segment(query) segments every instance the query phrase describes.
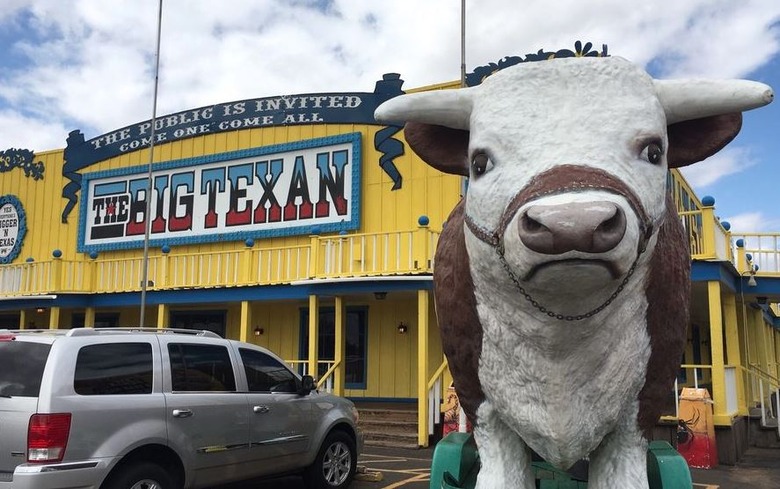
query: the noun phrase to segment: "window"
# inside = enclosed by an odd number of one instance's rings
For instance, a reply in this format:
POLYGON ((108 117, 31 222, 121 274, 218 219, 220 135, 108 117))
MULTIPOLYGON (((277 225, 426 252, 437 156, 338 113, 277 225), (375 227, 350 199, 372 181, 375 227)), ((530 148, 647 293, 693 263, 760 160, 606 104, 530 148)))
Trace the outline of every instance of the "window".
POLYGON ((247 378, 249 391, 254 392, 296 392, 298 387, 296 377, 290 370, 277 360, 261 352, 248 349, 242 348, 239 349, 247 378))
POLYGON ((168 345, 168 349, 170 357, 172 376, 172 390, 191 392, 195 391, 232 392, 236 390, 235 378, 229 354, 225 346, 173 343, 168 345))
POLYGON ((222 310, 206 310, 202 311, 172 311, 170 314, 171 327, 175 328, 212 331, 225 339, 226 335, 226 311, 222 310))
POLYGON ((84 395, 109 395, 150 394, 152 390, 153 371, 152 350, 150 343, 122 343, 120 344, 101 344, 82 347, 78 353, 75 372, 74 387, 77 394, 84 395))
POLYGON ((20 314, 9 314, 3 313, 5 314, 0 314, 0 329, 20 329, 20 314))
MULTIPOLYGON (((367 307, 347 307, 345 318, 346 323, 345 368, 345 387, 351 389, 366 389, 367 363, 367 343, 366 339, 367 323, 367 307)), ((335 311, 331 308, 320 308, 319 319, 318 357, 320 361, 334 361, 335 329, 335 311)), ((301 341, 299 359, 306 359, 308 355, 308 328, 309 312, 307 308, 301 311, 301 341)), ((317 376, 323 376, 327 369, 326 365, 320 363, 317 376)))
MULTIPOLYGON (((100 328, 107 327, 118 327, 119 323, 119 313, 95 313, 94 327, 100 328)), ((85 321, 85 313, 73 313, 71 328, 84 327, 85 321)))
POLYGON ((0 390, 0 397, 7 396, 38 397, 43 374, 51 346, 47 344, 18 341, 0 341, 0 390))

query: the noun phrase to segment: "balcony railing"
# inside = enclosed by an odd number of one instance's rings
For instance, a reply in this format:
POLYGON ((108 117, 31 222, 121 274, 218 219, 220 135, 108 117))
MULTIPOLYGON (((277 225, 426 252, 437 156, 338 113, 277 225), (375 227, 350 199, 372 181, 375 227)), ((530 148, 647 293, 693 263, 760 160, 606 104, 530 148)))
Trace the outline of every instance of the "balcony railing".
MULTIPOLYGON (((425 226, 411 231, 330 236, 312 236, 308 245, 270 248, 246 248, 238 250, 198 253, 169 253, 150 256, 147 277, 149 290, 173 290, 177 289, 285 284, 306 279, 328 278, 365 277, 380 275, 396 275, 431 274, 433 266, 433 256, 439 233, 425 226)), ((68 260, 56 258, 45 261, 0 266, 0 296, 7 297, 56 293, 110 293, 139 291, 142 286, 142 257, 124 259, 102 258, 91 260, 68 260)))
MULTIPOLYGON (((332 236, 311 236, 309 244, 271 248, 249 248, 218 252, 157 254, 149 257, 148 290, 166 290, 195 288, 285 284, 308 279, 362 277, 385 275, 430 274, 434 266, 433 259, 439 232, 424 226, 409 231, 352 234, 332 236)), ((780 233, 731 233, 729 226, 715 217, 715 208, 707 199, 699 200, 680 173, 674 170, 670 174, 668 187, 688 236, 693 260, 731 261, 741 273, 757 265, 757 275, 780 275, 780 233)), ((20 264, 0 265, 0 297, 7 297, 53 293, 108 293, 137 291, 141 289, 142 275, 142 257, 116 259, 100 257, 94 260, 87 259, 71 260, 58 259, 20 264)))

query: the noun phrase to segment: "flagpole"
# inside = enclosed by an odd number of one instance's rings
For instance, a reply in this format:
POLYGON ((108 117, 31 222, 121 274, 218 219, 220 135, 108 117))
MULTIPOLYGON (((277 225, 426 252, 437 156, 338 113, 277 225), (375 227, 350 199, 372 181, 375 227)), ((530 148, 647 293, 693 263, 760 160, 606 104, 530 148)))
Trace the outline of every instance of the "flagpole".
POLYGON ((145 226, 142 267, 140 310, 139 327, 145 327, 145 318, 146 300, 148 281, 149 244, 151 224, 151 208, 153 181, 153 169, 155 138, 155 128, 156 124, 159 78, 160 55, 163 0, 159 0, 158 5, 157 31, 154 78, 153 100, 150 135, 148 171, 146 193, 146 208, 144 216, 145 226))
POLYGON ((461 87, 466 87, 466 0, 461 0, 461 87))

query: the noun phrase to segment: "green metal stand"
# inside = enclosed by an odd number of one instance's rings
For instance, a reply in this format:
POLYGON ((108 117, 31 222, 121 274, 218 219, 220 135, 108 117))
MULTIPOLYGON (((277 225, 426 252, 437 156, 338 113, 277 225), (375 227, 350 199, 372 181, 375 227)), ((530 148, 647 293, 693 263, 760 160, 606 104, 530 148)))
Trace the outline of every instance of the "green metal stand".
MULTIPOLYGON (((474 489, 480 465, 479 454, 473 436, 466 433, 450 433, 438 443, 435 449, 431 468, 430 489, 474 489)), ((650 489, 692 489, 693 486, 688 466, 685 460, 668 442, 654 441, 649 444, 647 456, 647 464, 648 480, 650 489)), ((587 481, 577 480, 565 471, 560 470, 545 462, 532 462, 537 489, 587 489, 587 481)))

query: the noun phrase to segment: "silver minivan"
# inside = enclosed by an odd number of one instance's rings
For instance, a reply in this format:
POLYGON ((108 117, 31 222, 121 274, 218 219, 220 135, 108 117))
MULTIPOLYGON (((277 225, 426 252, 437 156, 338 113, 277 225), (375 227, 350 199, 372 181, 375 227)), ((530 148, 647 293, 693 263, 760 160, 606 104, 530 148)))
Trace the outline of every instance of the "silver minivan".
POLYGON ((0 330, 0 489, 168 489, 201 488, 229 482, 290 473, 302 473, 309 488, 347 488, 354 475, 362 441, 357 426, 357 410, 349 400, 316 391, 312 377, 296 375, 276 354, 258 346, 222 338, 210 332, 169 329, 80 328, 68 330, 0 330))

